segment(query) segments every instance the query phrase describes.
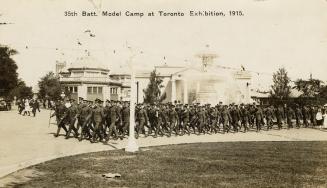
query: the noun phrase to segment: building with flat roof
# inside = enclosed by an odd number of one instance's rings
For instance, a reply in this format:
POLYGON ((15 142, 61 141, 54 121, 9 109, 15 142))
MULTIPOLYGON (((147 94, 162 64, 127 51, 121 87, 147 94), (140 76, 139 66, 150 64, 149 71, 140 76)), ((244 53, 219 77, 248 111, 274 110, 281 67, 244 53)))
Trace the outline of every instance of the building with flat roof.
POLYGON ((98 98, 105 101, 110 99, 119 100, 121 95, 120 90, 122 84, 118 81, 110 79, 109 74, 110 71, 108 67, 101 63, 93 57, 89 56, 79 58, 74 62, 69 65, 59 73, 59 79, 61 84, 64 89, 70 93, 70 97, 77 100, 81 97, 88 100, 94 100, 98 98))
MULTIPOLYGON (((216 104, 220 102, 227 104, 234 103, 238 104, 251 102, 250 86, 252 77, 250 72, 243 70, 239 70, 229 69, 215 64, 213 60, 218 56, 204 53, 197 56, 201 58, 201 63, 190 66, 169 66, 165 64, 161 66, 154 66, 158 76, 163 80, 161 90, 161 94, 165 96, 163 102, 173 102, 178 101, 182 103, 189 104, 194 102, 216 104)), ((110 72, 109 68, 94 58, 88 55, 84 57, 79 58, 74 62, 70 64, 65 63, 66 67, 62 67, 63 63, 58 61, 61 72, 59 74, 60 78, 60 82, 65 89, 70 92, 72 98, 77 99, 81 97, 89 100, 93 100, 97 98, 104 100, 117 100, 126 101, 130 100, 131 77, 128 69, 119 69, 114 72, 110 72)), ((136 99, 137 103, 143 103, 144 99, 144 91, 149 84, 151 71, 137 71, 135 76, 137 92, 136 99)))

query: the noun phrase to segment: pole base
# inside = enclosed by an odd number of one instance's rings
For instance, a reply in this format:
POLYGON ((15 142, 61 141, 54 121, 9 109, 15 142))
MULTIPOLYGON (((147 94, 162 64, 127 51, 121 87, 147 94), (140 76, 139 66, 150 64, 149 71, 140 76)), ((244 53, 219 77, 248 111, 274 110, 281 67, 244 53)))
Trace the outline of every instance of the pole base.
POLYGON ((125 147, 125 151, 128 152, 137 152, 139 149, 138 144, 137 146, 136 140, 134 136, 129 136, 127 146, 125 147))

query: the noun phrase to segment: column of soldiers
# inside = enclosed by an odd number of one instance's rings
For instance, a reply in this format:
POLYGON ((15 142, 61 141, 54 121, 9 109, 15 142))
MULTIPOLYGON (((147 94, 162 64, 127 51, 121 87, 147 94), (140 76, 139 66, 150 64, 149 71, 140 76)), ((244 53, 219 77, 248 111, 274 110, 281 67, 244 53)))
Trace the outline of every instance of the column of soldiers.
MULTIPOLYGON (((209 104, 201 105, 199 103, 189 105, 176 102, 175 103, 137 104, 135 111, 136 139, 141 135, 154 137, 163 136, 171 137, 173 135, 208 134, 246 132, 252 130, 257 131, 275 129, 282 129, 284 125, 289 129, 296 126, 296 128, 313 126, 317 125, 316 120, 317 107, 313 106, 301 106, 297 105, 291 106, 282 105, 274 106, 262 106, 254 104, 237 104, 224 105, 220 103, 214 107, 209 104)), ((100 141, 105 142, 111 139, 122 139, 128 135, 130 116, 129 102, 114 101, 112 100, 103 101, 99 99, 92 101, 81 99, 79 104, 72 99, 69 101, 60 100, 56 102, 54 112, 51 117, 56 117, 57 123, 57 131, 54 136, 57 137, 62 129, 64 130, 66 139, 74 137, 80 140, 87 139, 92 143, 100 141)))

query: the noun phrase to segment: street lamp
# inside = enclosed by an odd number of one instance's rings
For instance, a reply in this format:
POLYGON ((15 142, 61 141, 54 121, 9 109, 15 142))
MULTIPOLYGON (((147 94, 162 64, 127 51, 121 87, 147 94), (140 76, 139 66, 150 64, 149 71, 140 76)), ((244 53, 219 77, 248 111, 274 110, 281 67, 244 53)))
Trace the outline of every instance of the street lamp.
POLYGON ((129 136, 127 146, 125 147, 125 151, 130 152, 135 152, 139 150, 139 148, 136 142, 135 135, 135 101, 134 97, 136 96, 135 77, 135 73, 134 68, 132 61, 136 54, 134 54, 132 48, 130 47, 127 48, 131 51, 131 55, 129 59, 129 63, 128 64, 130 69, 131 75, 131 85, 130 104, 130 119, 129 136))

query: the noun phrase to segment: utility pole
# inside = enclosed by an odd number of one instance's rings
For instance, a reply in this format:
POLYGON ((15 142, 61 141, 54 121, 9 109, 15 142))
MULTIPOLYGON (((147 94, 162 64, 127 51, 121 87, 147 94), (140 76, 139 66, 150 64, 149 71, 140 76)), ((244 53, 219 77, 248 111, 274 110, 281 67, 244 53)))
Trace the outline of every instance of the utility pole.
POLYGON ((127 47, 131 53, 129 60, 129 66, 131 74, 131 85, 130 104, 130 119, 129 136, 127 146, 125 147, 125 151, 130 152, 135 152, 139 150, 139 148, 136 142, 135 135, 135 99, 136 93, 135 76, 135 72, 134 68, 133 63, 132 61, 136 54, 133 51, 132 47, 128 46, 127 47))

